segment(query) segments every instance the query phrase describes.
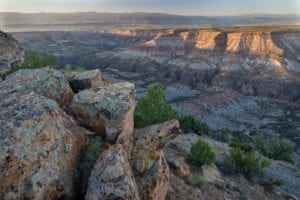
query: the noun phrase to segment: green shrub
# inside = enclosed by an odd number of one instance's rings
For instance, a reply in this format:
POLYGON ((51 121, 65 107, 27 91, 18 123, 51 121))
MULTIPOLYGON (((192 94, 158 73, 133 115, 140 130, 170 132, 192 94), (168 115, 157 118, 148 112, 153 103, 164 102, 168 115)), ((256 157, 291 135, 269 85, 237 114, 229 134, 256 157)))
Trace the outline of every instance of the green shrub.
POLYGON ((288 144, 288 143, 281 139, 273 137, 270 141, 265 141, 262 136, 255 136, 256 148, 265 156, 272 159, 277 160, 281 160, 293 163, 293 161, 291 157, 292 152, 294 151, 294 147, 288 144))
POLYGON ((266 179, 262 181, 261 185, 262 185, 268 190, 272 190, 274 186, 280 186, 282 185, 284 181, 281 179, 277 179, 269 178, 271 179, 266 179))
POLYGON ((197 134, 203 134, 208 135, 210 131, 210 129, 208 125, 204 122, 202 122, 195 116, 187 115, 183 115, 183 116, 179 118, 180 125, 184 132, 184 133, 188 133, 192 131, 196 133, 197 134))
POLYGON ((229 130, 225 129, 222 129, 221 132, 221 140, 225 142, 228 142, 229 140, 229 130))
POLYGON ((190 150, 190 155, 192 160, 197 163, 200 164, 211 164, 215 162, 216 161, 216 157, 214 152, 212 150, 208 143, 205 142, 201 139, 200 139, 195 143, 193 144, 190 150))
POLYGON ((134 117, 135 121, 135 126, 139 128, 145 127, 145 126, 164 122, 173 119, 177 119, 178 117, 178 112, 172 108, 171 104, 168 102, 163 91, 159 89, 156 89, 152 87, 149 87, 146 96, 140 99, 138 103, 136 108, 134 117))
POLYGON ((64 68, 67 72, 71 72, 72 70, 72 66, 70 64, 66 64, 64 68))
POLYGON ((78 69, 77 67, 75 71, 81 73, 85 71, 85 68, 83 67, 78 67, 78 69))
POLYGON ((235 138, 233 139, 229 142, 229 146, 234 148, 238 148, 245 152, 249 152, 253 150, 253 147, 249 144, 246 142, 239 140, 241 139, 235 138))
POLYGON ((262 185, 267 189, 271 189, 274 185, 278 185, 282 184, 283 181, 280 179, 265 179, 265 175, 263 169, 271 164, 271 161, 265 158, 258 152, 254 150, 252 146, 245 142, 243 142, 237 139, 233 139, 235 140, 231 140, 230 145, 233 149, 231 152, 230 157, 234 164, 234 168, 232 169, 235 169, 239 172, 244 174, 245 176, 258 183, 262 185))
POLYGON ((187 184, 195 186, 203 186, 206 182, 206 180, 204 176, 199 176, 201 175, 196 176, 194 175, 190 175, 186 180, 187 184))
POLYGON ((231 159, 233 160, 236 167, 238 171, 244 174, 249 177, 259 175, 263 174, 262 173, 261 169, 270 165, 271 163, 270 161, 264 158, 257 152, 253 150, 246 152, 242 150, 239 148, 234 148, 231 152, 231 159))
POLYGON ((55 56, 48 54, 44 55, 39 52, 35 51, 26 51, 25 53, 25 57, 24 62, 20 65, 13 66, 9 68, 5 75, 7 75, 6 76, 15 72, 21 69, 35 69, 43 67, 46 67, 57 68, 57 61, 55 56))

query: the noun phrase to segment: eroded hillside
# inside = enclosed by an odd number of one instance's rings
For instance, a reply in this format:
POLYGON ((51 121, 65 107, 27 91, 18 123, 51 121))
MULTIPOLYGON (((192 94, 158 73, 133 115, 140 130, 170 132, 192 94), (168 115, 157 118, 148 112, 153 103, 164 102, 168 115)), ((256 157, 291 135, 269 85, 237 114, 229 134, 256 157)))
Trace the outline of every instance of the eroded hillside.
MULTIPOLYGON (((108 80, 117 82, 123 80, 135 83, 138 97, 143 94, 147 85, 154 84, 164 88, 170 101, 183 112, 194 114, 209 124, 218 136, 222 129, 229 129, 234 135, 240 135, 251 140, 251 134, 256 133, 263 134, 266 138, 277 136, 287 138, 299 149, 299 130, 300 66, 299 58, 300 46, 299 42, 300 35, 299 26, 275 26, 271 27, 247 27, 204 29, 193 29, 135 30, 115 30, 103 32, 38 32, 16 33, 12 34, 20 41, 22 47, 56 55, 61 65, 68 64, 75 66, 83 66, 90 69, 100 68, 108 80)), ((299 154, 297 149, 294 154, 294 159, 298 165, 299 154)))

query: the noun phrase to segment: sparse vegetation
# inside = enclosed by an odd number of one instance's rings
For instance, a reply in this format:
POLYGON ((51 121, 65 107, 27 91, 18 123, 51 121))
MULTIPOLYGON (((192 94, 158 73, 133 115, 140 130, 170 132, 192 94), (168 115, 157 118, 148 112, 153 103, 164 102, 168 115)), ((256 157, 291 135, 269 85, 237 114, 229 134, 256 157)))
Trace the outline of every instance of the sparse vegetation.
POLYGON ((263 175, 261 169, 270 165, 271 163, 272 162, 264 158, 257 152, 251 149, 248 153, 244 151, 239 148, 234 148, 231 152, 231 159, 233 160, 237 170, 242 173, 246 175, 248 177, 259 176, 263 175))
POLYGON ((199 176, 191 175, 186 179, 188 180, 186 180, 189 185, 198 186, 203 186, 206 182, 205 177, 203 176, 197 175, 199 176))
POLYGON ((135 126, 139 128, 145 127, 145 126, 164 122, 173 119, 177 119, 178 117, 178 112, 172 108, 171 104, 168 102, 163 91, 160 89, 156 89, 152 87, 149 87, 146 96, 140 99, 135 111, 135 126))
POLYGON ((221 140, 225 142, 228 142, 229 140, 229 130, 225 129, 222 129, 221 132, 221 140))
POLYGON ((271 179, 267 179, 263 180, 261 184, 268 190, 272 190, 274 186, 281 186, 283 184, 283 180, 281 179, 277 179, 269 178, 271 179))
POLYGON ((66 64, 64 68, 67 72, 75 71, 81 73, 85 71, 86 69, 83 67, 77 67, 76 69, 72 69, 74 68, 69 64, 66 64))
POLYGON ((78 69, 77 67, 75 71, 81 73, 85 71, 85 68, 83 67, 78 67, 78 69))
POLYGON ((66 71, 71 72, 72 70, 72 66, 70 64, 66 64, 64 68, 66 71))
POLYGON ((231 151, 230 158, 229 157, 230 163, 228 160, 226 169, 230 168, 245 175, 248 178, 253 181, 258 183, 263 186, 267 189, 269 190, 273 188, 273 186, 279 186, 283 184, 283 180, 279 179, 266 179, 265 176, 263 169, 271 164, 271 161, 262 156, 259 152, 255 151, 253 147, 249 144, 238 139, 234 139, 230 141, 230 145, 234 149, 231 151))
POLYGON ((233 139, 229 142, 229 146, 234 148, 237 149, 237 148, 247 153, 254 150, 252 146, 246 142, 239 140, 241 139, 235 138, 233 139))
POLYGON ((200 134, 207 135, 209 134, 210 130, 209 126, 204 122, 202 122, 195 116, 187 115, 183 115, 183 116, 179 118, 180 125, 184 132, 184 133, 188 133, 192 131, 200 135, 200 134))
POLYGON ((35 51, 26 51, 25 54, 25 58, 23 63, 19 65, 13 66, 6 72, 6 76, 15 72, 21 69, 36 69, 44 67, 57 68, 57 61, 55 56, 49 54, 45 54, 45 55, 39 52, 35 51))
POLYGON ((256 147, 258 150, 260 152, 265 156, 272 159, 277 160, 281 160, 293 163, 293 161, 291 157, 292 152, 294 151, 294 147, 288 144, 288 143, 281 139, 273 137, 270 141, 265 141, 262 136, 255 136, 256 147))
POLYGON ((195 143, 193 144, 190 150, 190 156, 193 161, 194 162, 200 164, 211 164, 215 162, 216 161, 216 157, 214 152, 212 150, 208 143, 205 142, 201 139, 200 139, 195 143))

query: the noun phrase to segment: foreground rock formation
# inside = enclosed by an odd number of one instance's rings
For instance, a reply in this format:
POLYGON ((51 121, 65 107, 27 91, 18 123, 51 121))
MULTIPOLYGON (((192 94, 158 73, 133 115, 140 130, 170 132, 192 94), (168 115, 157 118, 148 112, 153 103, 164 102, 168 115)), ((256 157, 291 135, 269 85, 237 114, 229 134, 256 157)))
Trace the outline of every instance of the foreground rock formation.
MULTIPOLYGON (((134 131, 133 115, 135 106, 135 90, 133 84, 128 83, 88 85, 92 88, 86 88, 75 95, 70 86, 68 76, 57 70, 46 68, 32 70, 20 70, 9 76, 0 84, 0 125, 0 146, 1 150, 0 157, 0 198, 5 200, 12 199, 59 199, 65 198, 72 199, 76 197, 82 199, 165 199, 170 183, 169 166, 163 148, 170 139, 176 137, 180 132, 179 124, 176 120, 134 131)), ((97 77, 92 76, 87 82, 91 82, 95 79, 102 80, 101 73, 98 73, 97 77)), ((84 72, 83 76, 90 72, 84 72)))
MULTIPOLYGON (((61 109, 58 103, 50 98, 54 98, 61 93, 64 89, 69 87, 65 78, 59 71, 52 73, 47 72, 55 72, 47 69, 33 71, 27 70, 22 70, 6 79, 0 86, 1 90, 0 95, 0 109, 1 113, 0 118, 0 131, 1 135, 0 142, 0 199, 54 199, 65 198, 74 196, 74 189, 73 184, 76 170, 85 142, 84 135, 87 131, 77 126, 76 122, 61 109), (65 83, 65 85, 60 85, 56 91, 52 82, 65 83), (19 74, 24 74, 21 80, 19 74), (45 87, 50 85, 54 87, 49 88, 45 87), (18 80, 23 83, 18 85, 18 80)), ((60 96, 59 101, 64 103, 62 96, 60 96)))
POLYGON ((75 118, 79 123, 81 125, 110 141, 114 142, 117 139, 118 135, 124 132, 130 133, 133 129, 133 114, 135 106, 134 93, 134 85, 129 83, 119 83, 117 84, 112 84, 105 87, 100 87, 93 89, 85 90, 75 95, 72 103, 70 109, 70 111, 75 118))
POLYGON ((145 129, 135 130, 131 138, 131 136, 125 139, 132 145, 128 146, 123 144, 124 140, 119 141, 119 142, 103 152, 99 157, 89 179, 89 184, 87 192, 86 199, 150 199, 156 199, 154 200, 165 199, 169 185, 169 167, 167 163, 162 149, 164 145, 171 137, 175 137, 180 131, 178 121, 171 121, 158 125, 150 126, 145 129))

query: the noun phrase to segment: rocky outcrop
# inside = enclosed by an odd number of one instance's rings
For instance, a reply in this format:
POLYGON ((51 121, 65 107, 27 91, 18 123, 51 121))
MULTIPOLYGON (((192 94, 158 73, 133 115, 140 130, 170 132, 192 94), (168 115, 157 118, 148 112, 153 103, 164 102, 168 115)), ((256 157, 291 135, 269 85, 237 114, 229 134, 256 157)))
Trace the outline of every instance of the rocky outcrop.
POLYGON ((20 64, 23 60, 23 54, 24 54, 17 41, 9 34, 0 31, 0 76, 3 76, 10 67, 14 65, 20 64))
POLYGON ((140 194, 142 199, 156 199, 154 200, 164 199, 167 193, 169 186, 170 182, 169 173, 169 167, 164 154, 163 148, 168 141, 172 138, 176 137, 181 132, 179 124, 177 120, 167 122, 157 125, 150 126, 143 129, 136 130, 133 134, 133 147, 131 153, 131 157, 130 161, 137 181, 140 194))
POLYGON ((8 80, 2 83, 3 91, 1 92, 8 94, 15 92, 23 93, 23 94, 28 92, 33 91, 37 94, 44 96, 51 99, 55 101, 64 108, 67 108, 71 102, 73 97, 73 92, 70 87, 67 80, 64 75, 60 71, 48 68, 43 68, 41 69, 31 70, 27 69, 18 71, 7 77, 8 80))
POLYGON ((95 89, 91 89, 85 90, 75 95, 72 103, 70 107, 70 111, 80 125, 81 125, 101 136, 111 142, 115 142, 118 136, 118 135, 132 132, 134 124, 133 123, 133 114, 135 106, 134 93, 134 85, 129 83, 120 83, 116 84, 113 84, 106 87, 100 87, 95 89))
POLYGON ((114 199, 129 199, 140 200, 135 180, 132 172, 131 167, 128 161, 128 156, 126 150, 119 143, 109 149, 105 150, 100 156, 96 163, 89 179, 88 190, 85 199, 88 200, 114 199))
POLYGON ((93 89, 104 86, 104 82, 101 73, 102 72, 98 69, 94 70, 92 70, 86 71, 82 73, 74 72, 67 73, 68 79, 70 83, 70 85, 73 91, 77 93, 83 90, 92 88, 93 89))
MULTIPOLYGON (((1 85, 0 104, 0 130, 1 134, 0 141, 0 199, 49 199, 72 198, 74 195, 74 184, 75 170, 78 165, 81 153, 84 146, 85 140, 84 134, 85 130, 79 127, 71 117, 67 116, 55 101, 39 95, 34 92, 30 92, 26 94, 19 93, 3 94, 5 84, 1 85)), ((6 84, 14 84, 13 79, 5 80, 6 84)))
POLYGON ((157 125, 147 127, 143 129, 136 130, 131 137, 120 135, 123 140, 117 140, 117 143, 106 150, 100 155, 90 176, 86 199, 154 199, 156 200, 165 199, 169 186, 169 167, 164 154, 163 147, 169 139, 176 136, 180 131, 178 121, 174 120, 157 125), (131 140, 129 141, 125 141, 125 143, 131 143, 130 149, 124 144, 124 140, 131 140))
POLYGON ((74 189, 75 173, 76 169, 79 165, 81 154, 85 146, 85 135, 91 134, 86 130, 78 126, 74 120, 64 112, 61 108, 67 108, 73 97, 73 93, 69 85, 67 80, 61 72, 53 69, 44 68, 33 70, 21 70, 9 76, 0 85, 0 109, 1 113, 0 120, 1 127, 0 148, 1 148, 0 159, 0 175, 1 179, 0 194, 0 199, 49 199, 70 198, 74 198, 74 189))
POLYGON ((162 156, 160 150, 171 138, 175 138, 180 132, 180 127, 178 121, 174 120, 160 124, 147 127, 143 129, 137 129, 133 134, 133 147, 131 153, 131 157, 133 168, 135 171, 141 174, 145 171, 150 169, 154 163, 158 160, 158 158, 162 156))
POLYGON ((171 171, 170 180, 170 185, 169 190, 166 197, 166 200, 182 199, 189 200, 195 200, 195 199, 199 200, 203 200, 204 199, 203 196, 201 189, 187 184, 185 180, 176 175, 171 171))

